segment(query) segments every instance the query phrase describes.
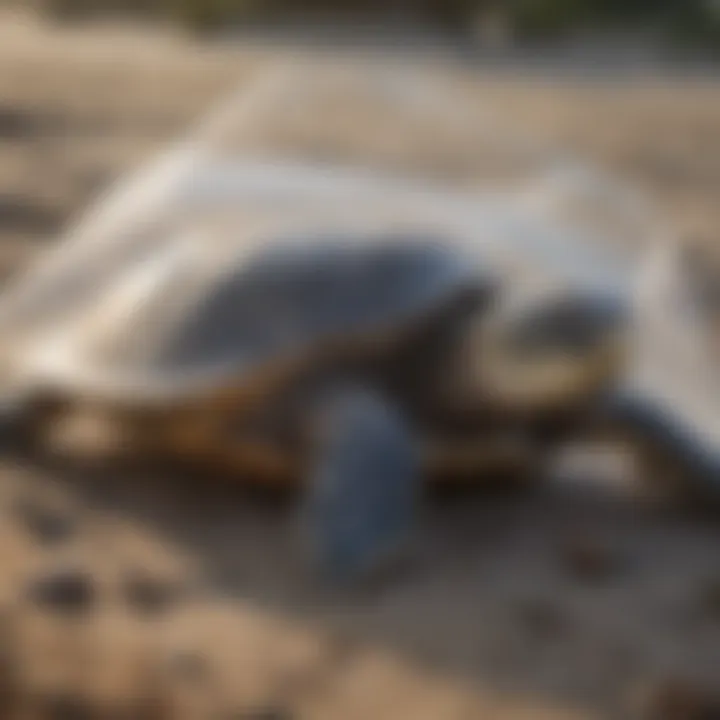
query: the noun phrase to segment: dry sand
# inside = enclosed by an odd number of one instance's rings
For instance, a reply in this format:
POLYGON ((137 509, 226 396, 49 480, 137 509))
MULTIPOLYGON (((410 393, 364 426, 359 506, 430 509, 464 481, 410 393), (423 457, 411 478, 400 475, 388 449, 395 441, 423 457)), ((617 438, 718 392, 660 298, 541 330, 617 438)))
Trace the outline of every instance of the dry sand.
MULTIPOLYGON (((16 692, 24 704, 17 717, 121 717, 165 717, 214 718, 533 718, 637 718, 627 699, 645 682, 670 674, 720 686, 720 529, 714 523, 567 493, 508 498, 467 497, 438 499, 429 506, 418 565, 394 586, 365 597, 325 599, 303 584, 295 568, 288 522, 292 508, 196 477, 192 482, 160 473, 146 477, 107 471, 96 477, 8 458, 0 468, 0 589, 5 610, 0 657, 0 717, 12 717, 16 692), (99 596, 78 614, 43 611, 22 601, 28 579, 59 565, 92 569, 99 596), (150 590, 128 598, 128 582, 143 571, 172 588, 179 577, 199 589, 166 608, 150 590), (68 696, 107 712, 85 715, 68 705, 68 696), (52 520, 37 521, 38 505, 52 520)), ((58 237, 58 231, 111 181, 189 123, 221 92, 257 75, 280 49, 207 49, 182 39, 108 28, 86 32, 19 25, 15 19, 0 23, 0 232, 3 272, 11 273, 58 237)), ((677 222, 696 221, 717 227, 720 178, 720 85, 688 81, 547 83, 480 73, 454 76, 511 125, 525 124, 541 142, 563 142, 633 177, 652 191, 677 222)))

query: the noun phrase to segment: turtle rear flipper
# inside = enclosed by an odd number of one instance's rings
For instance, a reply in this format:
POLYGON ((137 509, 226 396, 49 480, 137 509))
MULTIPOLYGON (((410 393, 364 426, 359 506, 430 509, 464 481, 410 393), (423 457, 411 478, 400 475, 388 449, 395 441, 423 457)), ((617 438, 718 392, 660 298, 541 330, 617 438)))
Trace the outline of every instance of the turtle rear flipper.
POLYGON ((623 389, 609 399, 603 406, 602 413, 603 425, 611 430, 611 435, 629 446, 638 463, 639 474, 643 487, 652 494, 684 504, 720 511, 720 451, 709 444, 700 433, 683 420, 682 416, 668 404, 647 394, 623 389))
POLYGON ((322 415, 317 461, 311 476, 308 500, 304 509, 304 526, 308 534, 311 563, 322 579, 335 585, 353 583, 385 570, 403 554, 412 533, 417 502, 422 485, 421 462, 414 438, 399 414, 376 393, 363 389, 352 389, 333 396, 322 415))

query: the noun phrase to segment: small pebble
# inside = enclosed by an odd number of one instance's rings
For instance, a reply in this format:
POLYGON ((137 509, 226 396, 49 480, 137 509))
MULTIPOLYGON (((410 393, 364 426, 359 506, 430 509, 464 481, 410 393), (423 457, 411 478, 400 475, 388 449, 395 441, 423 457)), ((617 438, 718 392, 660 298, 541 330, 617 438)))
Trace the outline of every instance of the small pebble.
POLYGON ((72 695, 59 695, 42 698, 38 700, 37 717, 47 720, 94 720, 95 715, 87 705, 80 697, 76 697, 72 695))
POLYGON ((171 658, 168 664, 169 669, 172 674, 188 681, 204 681, 210 675, 210 670, 206 658, 197 652, 189 652, 181 652, 171 658))
POLYGON ((111 720, 173 720, 176 714, 167 702, 159 699, 146 698, 141 700, 137 700, 131 703, 129 707, 125 707, 114 710, 110 716, 111 720))
POLYGON ((232 712, 223 720, 293 720, 294 715, 289 708, 281 705, 267 705, 269 706, 260 707, 242 711, 232 712))
POLYGON ((186 588, 181 582, 153 576, 143 572, 132 572, 126 576, 123 583, 122 592, 126 602, 138 614, 146 616, 156 616, 166 613, 176 605, 185 594, 186 588))
POLYGON ((97 589, 92 575, 88 572, 77 569, 63 569, 50 572, 33 581, 29 586, 27 596, 32 603, 47 610, 68 615, 80 615, 90 611, 97 598, 97 589))
POLYGON ((603 582, 618 574, 621 564, 619 556, 603 541, 590 537, 577 536, 570 539, 562 549, 562 559, 563 565, 570 576, 577 580, 590 583, 603 582))
MULTIPOLYGON (((174 715, 172 709, 168 709, 165 704, 157 703, 149 704, 145 703, 136 707, 128 716, 127 720, 173 720, 174 715)), ((123 720, 121 717, 119 720, 123 720)))
POLYGON ((46 506, 35 499, 27 498, 22 498, 15 503, 14 510, 16 516, 31 536, 43 545, 56 545, 68 540, 74 535, 76 528, 76 520, 68 510, 46 506))
POLYGON ((533 635, 540 638, 552 639, 562 634, 567 627, 567 619, 561 609, 550 601, 539 599, 525 602, 520 608, 520 619, 526 629, 533 635))
POLYGON ((716 577, 706 582, 701 591, 701 603, 705 611, 715 620, 720 621, 720 577, 716 577))

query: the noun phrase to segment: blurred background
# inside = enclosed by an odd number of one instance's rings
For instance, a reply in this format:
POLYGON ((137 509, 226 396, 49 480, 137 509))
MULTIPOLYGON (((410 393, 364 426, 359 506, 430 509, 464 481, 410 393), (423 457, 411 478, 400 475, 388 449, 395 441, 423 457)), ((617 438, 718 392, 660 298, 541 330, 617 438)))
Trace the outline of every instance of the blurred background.
POLYGON ((716 3, 709 0, 689 0, 683 3, 672 0, 632 0, 625 2, 614 0, 398 0, 392 2, 354 2, 340 3, 323 0, 298 4, 276 0, 153 0, 149 2, 74 0, 38 0, 34 3, 41 11, 61 19, 79 19, 107 14, 132 15, 148 18, 165 18, 194 30, 208 30, 259 22, 304 22, 330 19, 406 23, 441 28, 467 38, 477 33, 498 36, 500 29, 509 43, 516 39, 521 42, 557 40, 582 33, 631 33, 697 46, 701 44, 711 49, 717 41, 720 22, 716 3))
MULTIPOLYGON (((285 511, 236 489, 157 475, 132 478, 110 469, 99 478, 9 460, 0 462, 0 602, 0 717, 77 718, 428 718, 720 718, 720 531, 715 521, 649 512, 595 496, 590 500, 550 492, 540 498, 440 498, 429 510, 421 569, 393 591, 333 602, 308 594, 291 570, 285 511)), ((0 9, 0 273, 10 279, 57 239, 108 188, 194 124, 226 94, 256 88, 272 67, 308 59, 330 68, 340 57, 363 63, 407 69, 425 86, 425 108, 411 123, 363 101, 362 83, 339 96, 352 124, 331 109, 298 138, 282 97, 256 107, 237 148, 245 152, 269 147, 321 157, 401 166, 404 171, 474 184, 560 159, 579 158, 626 180, 651 199, 659 226, 701 245, 717 260, 720 248, 720 3, 709 0, 420 0, 284 2, 274 0, 4 0, 0 9), (401 137, 414 137, 396 152, 401 137)))

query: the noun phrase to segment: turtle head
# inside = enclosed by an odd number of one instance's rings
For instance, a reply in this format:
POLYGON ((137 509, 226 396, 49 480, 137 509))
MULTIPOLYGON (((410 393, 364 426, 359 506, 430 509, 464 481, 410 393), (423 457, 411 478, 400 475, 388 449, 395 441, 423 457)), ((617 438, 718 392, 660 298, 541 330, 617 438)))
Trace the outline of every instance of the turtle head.
POLYGON ((628 312, 623 300, 617 296, 587 292, 563 292, 541 297, 516 299, 510 302, 501 302, 496 310, 478 330, 479 342, 475 343, 476 363, 485 389, 492 401, 505 408, 535 411, 563 409, 581 405, 600 393, 615 381, 624 361, 624 337, 628 312))

